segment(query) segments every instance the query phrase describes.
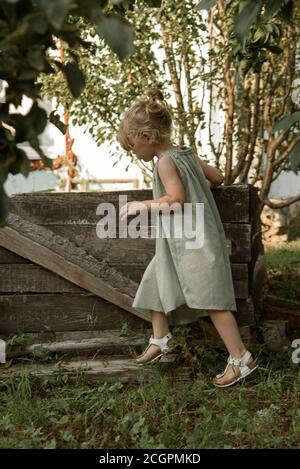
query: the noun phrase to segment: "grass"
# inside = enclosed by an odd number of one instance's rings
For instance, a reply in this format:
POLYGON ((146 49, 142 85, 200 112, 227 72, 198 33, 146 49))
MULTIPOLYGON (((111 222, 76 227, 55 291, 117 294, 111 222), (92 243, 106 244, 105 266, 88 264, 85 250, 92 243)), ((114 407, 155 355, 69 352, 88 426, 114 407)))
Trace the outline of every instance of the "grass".
POLYGON ((277 248, 273 247, 265 248, 266 259, 268 271, 268 283, 267 288, 269 293, 276 296, 286 298, 291 301, 300 302, 300 291, 299 287, 300 283, 300 239, 283 244, 277 248))
POLYGON ((265 247, 266 258, 268 267, 272 269, 273 268, 281 268, 296 269, 300 269, 300 239, 294 241, 282 243, 279 247, 270 247, 272 246, 265 247))
MULTIPOLYGON (((76 384, 70 382, 68 376, 63 374, 42 381, 28 374, 17 380, 9 379, 0 382, 0 448, 176 448, 300 448, 300 410, 299 406, 300 384, 300 364, 293 363, 291 342, 295 335, 279 352, 268 352, 263 345, 259 344, 251 348, 259 363, 259 369, 245 380, 230 388, 218 389, 211 384, 211 377, 222 370, 226 363, 227 355, 225 351, 211 346, 196 346, 192 353, 188 351, 185 358, 191 361, 196 374, 189 382, 179 382, 163 374, 154 383, 123 384, 120 380, 92 385, 86 383, 84 376, 80 376, 76 384)), ((266 250, 269 272, 292 272, 300 266, 300 242, 291 242, 277 249, 266 250)), ((281 293, 291 295, 296 286, 291 284, 292 275, 288 282, 276 279, 282 289, 281 293)))
POLYGON ((252 349, 259 360, 260 368, 245 380, 230 388, 218 389, 211 384, 210 378, 224 367, 226 359, 225 351, 205 348, 200 357, 198 375, 189 382, 177 382, 165 376, 152 383, 142 383, 138 385, 124 384, 117 380, 92 386, 84 382, 83 376, 76 386, 69 382, 66 374, 43 382, 27 374, 18 380, 0 381, 0 403, 2 411, 0 418, 0 447, 4 448, 182 448, 295 448, 300 446, 300 413, 299 404, 300 382, 299 365, 292 363, 291 356, 294 349, 289 346, 277 353, 267 353, 261 345, 252 349))

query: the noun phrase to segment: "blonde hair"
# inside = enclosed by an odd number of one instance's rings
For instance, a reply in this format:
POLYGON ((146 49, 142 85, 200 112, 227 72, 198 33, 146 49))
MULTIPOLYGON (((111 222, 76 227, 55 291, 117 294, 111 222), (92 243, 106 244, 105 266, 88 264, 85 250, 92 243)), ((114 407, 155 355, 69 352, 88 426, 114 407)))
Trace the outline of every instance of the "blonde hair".
POLYGON ((154 142, 159 143, 171 136, 172 130, 172 115, 161 91, 155 88, 151 88, 146 91, 145 96, 144 96, 136 100, 126 112, 124 113, 120 122, 117 137, 120 144, 125 150, 129 151, 131 147, 127 137, 131 136, 135 137, 146 131, 151 132, 153 136, 154 142))

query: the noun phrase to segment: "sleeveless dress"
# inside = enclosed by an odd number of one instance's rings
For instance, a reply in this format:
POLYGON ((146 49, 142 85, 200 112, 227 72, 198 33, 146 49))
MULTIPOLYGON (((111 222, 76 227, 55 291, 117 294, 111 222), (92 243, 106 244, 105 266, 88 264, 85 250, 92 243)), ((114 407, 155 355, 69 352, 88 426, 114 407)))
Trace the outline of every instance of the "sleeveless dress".
MULTIPOLYGON (((165 155, 171 156, 180 173, 190 211, 188 219, 198 236, 191 237, 192 231, 187 235, 183 228, 181 232, 174 231, 183 223, 183 215, 177 225, 174 221, 172 232, 172 224, 170 220, 179 215, 156 213, 156 224, 160 231, 155 234, 155 254, 146 269, 136 292, 132 307, 143 312, 160 311, 166 314, 170 325, 176 326, 193 322, 204 316, 208 315, 207 310, 214 309, 237 311, 229 255, 227 249, 225 233, 215 201, 203 171, 197 162, 195 152, 190 148, 181 147, 165 151, 159 154, 153 173, 153 198, 157 199, 167 194, 160 179, 157 166, 160 159, 165 155), (204 219, 197 215, 197 209, 202 205, 204 219), (199 233, 202 229, 203 235, 202 239, 199 233), (194 246, 188 245, 193 240, 194 246)), ((185 205, 182 213, 188 212, 185 205)))

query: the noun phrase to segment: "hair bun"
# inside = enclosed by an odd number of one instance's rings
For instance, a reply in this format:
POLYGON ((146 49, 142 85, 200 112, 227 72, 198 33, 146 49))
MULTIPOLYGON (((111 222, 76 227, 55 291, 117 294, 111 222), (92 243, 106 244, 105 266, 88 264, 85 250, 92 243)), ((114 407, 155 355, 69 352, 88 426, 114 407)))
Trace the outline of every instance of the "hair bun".
POLYGON ((159 89, 155 88, 150 88, 146 90, 146 96, 151 99, 154 100, 164 101, 164 97, 162 93, 159 89))

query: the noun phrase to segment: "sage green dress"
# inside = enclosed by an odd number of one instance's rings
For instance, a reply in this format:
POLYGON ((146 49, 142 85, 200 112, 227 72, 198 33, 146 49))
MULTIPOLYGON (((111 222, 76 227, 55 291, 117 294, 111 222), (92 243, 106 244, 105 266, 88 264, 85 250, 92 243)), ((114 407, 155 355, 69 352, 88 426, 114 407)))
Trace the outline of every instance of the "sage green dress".
MULTIPOLYGON (((171 156, 180 172, 186 195, 186 202, 190 202, 192 226, 196 229, 196 204, 200 206, 199 202, 204 204, 204 218, 202 222, 203 234, 202 243, 187 247, 187 241, 195 241, 197 237, 191 238, 191 232, 187 236, 184 229, 180 238, 177 231, 172 230, 170 220, 175 214, 168 215, 161 213, 156 215, 156 223, 160 230, 156 233, 155 254, 146 269, 137 290, 132 307, 143 312, 147 311, 150 315, 152 310, 164 312, 167 316, 170 324, 174 326, 191 323, 208 314, 206 310, 215 309, 237 311, 231 268, 224 230, 214 198, 203 171, 198 164, 193 150, 185 147, 181 147, 160 153, 153 171, 153 199, 163 197, 166 192, 158 174, 157 165, 160 158, 167 154, 171 156)), ((197 216, 197 234, 201 227, 197 216)), ((188 210, 184 208, 183 213, 188 210)))

